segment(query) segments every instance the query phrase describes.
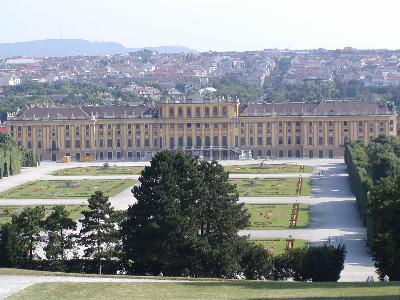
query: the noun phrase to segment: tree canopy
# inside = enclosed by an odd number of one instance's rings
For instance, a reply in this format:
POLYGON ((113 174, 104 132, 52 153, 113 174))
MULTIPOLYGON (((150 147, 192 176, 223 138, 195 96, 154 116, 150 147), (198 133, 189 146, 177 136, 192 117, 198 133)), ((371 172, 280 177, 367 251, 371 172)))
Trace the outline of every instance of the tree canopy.
POLYGON ((400 184, 400 139, 397 137, 389 137, 383 135, 373 140, 369 145, 359 142, 351 142, 346 145, 345 158, 350 177, 351 189, 355 193, 359 211, 361 216, 367 227, 367 231, 368 241, 370 245, 377 269, 381 278, 387 275, 393 280, 400 280, 400 193, 398 188, 400 184))
POLYGON ((186 273, 195 276, 223 276, 232 277, 240 269, 241 257, 240 249, 246 240, 236 234, 247 225, 249 217, 242 204, 238 204, 238 193, 235 187, 228 180, 228 175, 217 162, 196 161, 190 156, 182 153, 172 154, 167 151, 161 151, 152 160, 150 166, 145 167, 139 179, 141 185, 133 187, 133 194, 138 201, 127 210, 127 218, 122 225, 123 233, 123 247, 128 258, 134 262, 133 268, 134 272, 157 274, 161 272, 171 275, 182 275, 186 273))

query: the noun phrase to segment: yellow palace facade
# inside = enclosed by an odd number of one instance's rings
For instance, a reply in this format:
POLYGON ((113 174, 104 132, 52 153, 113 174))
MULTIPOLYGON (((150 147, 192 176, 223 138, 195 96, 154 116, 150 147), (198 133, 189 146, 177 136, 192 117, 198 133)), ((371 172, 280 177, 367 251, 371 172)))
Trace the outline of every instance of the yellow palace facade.
POLYGON ((72 160, 80 161, 88 158, 103 161, 134 161, 149 160, 159 149, 168 149, 172 151, 184 151, 205 159, 268 158, 314 157, 326 158, 343 157, 344 145, 347 140, 361 140, 368 141, 382 134, 397 135, 397 115, 393 107, 376 102, 346 101, 325 101, 317 103, 250 103, 242 104, 237 101, 193 101, 187 100, 179 102, 165 102, 152 107, 143 105, 127 106, 84 106, 62 107, 31 107, 22 109, 8 116, 7 125, 10 133, 20 145, 37 150, 44 160, 60 161, 65 156, 70 156, 72 160))

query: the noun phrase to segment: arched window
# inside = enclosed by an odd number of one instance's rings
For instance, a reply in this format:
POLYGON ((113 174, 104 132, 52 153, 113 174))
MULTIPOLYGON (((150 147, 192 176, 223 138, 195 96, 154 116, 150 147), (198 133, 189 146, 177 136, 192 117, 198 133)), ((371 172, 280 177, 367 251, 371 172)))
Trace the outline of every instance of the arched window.
POLYGON ((202 137, 198 136, 196 138, 196 147, 201 147, 201 138, 202 137))
POLYGON ((52 143, 52 149, 54 152, 57 148, 56 143, 57 142, 53 140, 52 143))
POLYGON ((189 136, 187 138, 187 147, 192 147, 192 138, 193 137, 189 136))
POLYGON ((223 136, 222 139, 222 144, 223 146, 227 146, 228 142, 227 141, 227 136, 223 136))
POLYGON ((213 109, 213 116, 218 116, 218 107, 215 106, 213 109))
POLYGON ((170 137, 169 142, 169 147, 170 149, 174 149, 175 148, 174 137, 170 137))
POLYGON ((169 110, 169 116, 172 117, 174 116, 174 110, 175 109, 171 108, 169 110))
POLYGON ((209 136, 205 136, 205 146, 209 147, 210 145, 210 137, 209 136))
POLYGON ((235 136, 235 147, 236 147, 240 146, 238 144, 238 136, 235 136))
POLYGON ((214 136, 213 139, 213 146, 219 146, 219 141, 218 136, 214 136))
POLYGON ((227 116, 227 107, 224 106, 222 110, 223 116, 227 116))
POLYGON ((182 147, 183 145, 183 138, 184 137, 180 136, 178 138, 178 147, 182 147))

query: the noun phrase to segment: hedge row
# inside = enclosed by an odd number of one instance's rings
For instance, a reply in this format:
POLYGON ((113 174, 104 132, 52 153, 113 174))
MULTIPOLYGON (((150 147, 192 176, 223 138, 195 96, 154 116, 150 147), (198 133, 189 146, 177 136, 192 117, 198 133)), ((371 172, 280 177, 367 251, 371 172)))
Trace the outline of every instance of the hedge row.
POLYGON ((30 149, 26 149, 18 145, 12 137, 8 135, 0 134, 0 179, 4 177, 11 176, 20 173, 21 167, 34 167, 38 165, 39 161, 39 155, 35 151, 30 149))

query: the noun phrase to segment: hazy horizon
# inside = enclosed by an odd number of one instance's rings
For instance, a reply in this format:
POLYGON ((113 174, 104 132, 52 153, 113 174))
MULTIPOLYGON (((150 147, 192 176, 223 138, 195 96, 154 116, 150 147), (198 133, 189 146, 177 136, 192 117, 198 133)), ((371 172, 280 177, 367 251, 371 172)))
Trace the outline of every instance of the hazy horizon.
POLYGON ((307 0, 303 1, 287 0, 273 1, 251 0, 243 1, 213 0, 171 0, 167 2, 160 0, 135 1, 121 0, 88 0, 84 1, 72 0, 51 1, 47 0, 16 0, 7 2, 2 5, 2 16, 0 26, 5 29, 0 37, 0 43, 8 43, 50 39, 82 39, 94 41, 116 42, 130 48, 166 46, 183 46, 201 51, 237 51, 271 49, 341 49, 345 47, 351 47, 359 49, 400 49, 400 41, 392 33, 399 26, 396 22, 400 4, 393 0, 347 1, 343 0, 331 1, 307 0), (20 9, 15 14, 15 7, 20 9))

